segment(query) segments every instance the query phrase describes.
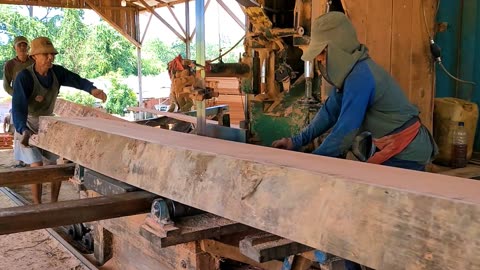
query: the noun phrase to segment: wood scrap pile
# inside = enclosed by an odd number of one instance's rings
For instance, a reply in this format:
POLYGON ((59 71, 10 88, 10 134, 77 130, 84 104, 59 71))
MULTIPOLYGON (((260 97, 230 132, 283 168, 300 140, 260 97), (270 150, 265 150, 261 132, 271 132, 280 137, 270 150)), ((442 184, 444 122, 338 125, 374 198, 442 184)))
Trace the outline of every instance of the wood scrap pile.
POLYGON ((13 147, 13 135, 4 133, 5 134, 0 134, 0 149, 12 149, 13 147))

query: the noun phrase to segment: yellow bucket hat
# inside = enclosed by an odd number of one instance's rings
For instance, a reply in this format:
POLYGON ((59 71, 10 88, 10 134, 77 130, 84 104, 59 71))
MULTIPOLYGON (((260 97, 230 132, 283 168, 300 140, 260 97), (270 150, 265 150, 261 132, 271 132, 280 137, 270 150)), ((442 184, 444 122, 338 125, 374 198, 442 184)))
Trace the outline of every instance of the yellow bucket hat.
POLYGON ((54 48, 53 44, 49 38, 45 37, 37 37, 31 41, 30 47, 30 51, 29 55, 31 56, 33 55, 45 53, 58 54, 58 51, 54 48))

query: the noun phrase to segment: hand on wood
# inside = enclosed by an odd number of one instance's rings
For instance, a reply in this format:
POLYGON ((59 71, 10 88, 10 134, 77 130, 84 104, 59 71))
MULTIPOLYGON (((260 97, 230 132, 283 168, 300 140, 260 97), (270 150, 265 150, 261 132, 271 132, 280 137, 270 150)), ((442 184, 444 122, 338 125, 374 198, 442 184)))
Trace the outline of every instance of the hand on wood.
POLYGON ((22 134, 21 143, 23 146, 28 147, 29 147, 29 140, 33 133, 31 130, 27 129, 25 129, 22 134))
POLYGON ((105 102, 107 98, 107 96, 103 90, 97 89, 92 89, 91 91, 91 95, 94 96, 94 97, 102 100, 102 102, 105 102))
POLYGON ((272 143, 272 147, 283 149, 285 149, 289 150, 293 149, 293 143, 291 139, 292 138, 283 138, 278 140, 277 140, 272 143))

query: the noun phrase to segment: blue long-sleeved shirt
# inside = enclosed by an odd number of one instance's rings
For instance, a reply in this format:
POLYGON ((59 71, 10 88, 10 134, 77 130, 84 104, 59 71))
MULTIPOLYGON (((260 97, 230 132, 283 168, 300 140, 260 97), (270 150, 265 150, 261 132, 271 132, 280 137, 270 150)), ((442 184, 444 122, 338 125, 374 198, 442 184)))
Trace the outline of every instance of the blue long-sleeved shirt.
MULTIPOLYGON (((13 88, 14 90, 12 98, 12 114, 15 128, 21 135, 27 127, 26 125, 28 113, 28 101, 34 89, 34 81, 30 72, 26 69, 23 69, 17 76, 14 82, 13 88)), ((60 86, 67 86, 76 88, 91 93, 91 90, 96 88, 91 81, 85 79, 63 67, 58 65, 53 65, 52 69, 49 69, 46 76, 42 76, 36 72, 36 76, 43 87, 48 88, 52 87, 53 81, 53 74, 54 72, 60 86)))
POLYGON ((363 61, 356 64, 350 74, 346 78, 341 92, 335 89, 326 101, 325 105, 321 108, 312 121, 302 132, 292 138, 294 149, 298 150, 302 146, 307 144, 333 127, 332 131, 318 148, 313 151, 314 154, 333 157, 338 157, 345 153, 351 145, 354 136, 358 131, 362 124, 367 110, 373 103, 375 95, 375 83, 374 78, 366 62, 363 61))

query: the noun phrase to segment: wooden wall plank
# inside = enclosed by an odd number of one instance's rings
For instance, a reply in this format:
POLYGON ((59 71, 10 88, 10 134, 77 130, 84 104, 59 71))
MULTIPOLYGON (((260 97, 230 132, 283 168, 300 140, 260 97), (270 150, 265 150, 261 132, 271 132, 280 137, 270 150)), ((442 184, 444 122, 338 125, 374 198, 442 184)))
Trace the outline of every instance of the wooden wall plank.
POLYGON ((433 122, 433 102, 435 94, 434 87, 434 75, 432 63, 430 57, 428 40, 420 2, 425 5, 428 22, 428 26, 432 33, 434 26, 433 12, 438 0, 386 0, 382 1, 372 0, 365 1, 347 0, 342 0, 347 15, 355 26, 360 41, 366 44, 373 59, 392 74, 404 91, 409 100, 419 108, 421 121, 431 130, 433 122))
POLYGON ((392 27, 393 0, 384 0, 380 1, 376 0, 368 0, 368 8, 366 26, 366 45, 368 43, 369 53, 372 58, 388 72, 391 72, 391 49, 392 27))
POLYGON ((357 36, 360 42, 368 45, 366 42, 367 40, 368 24, 367 24, 369 8, 369 1, 346 0, 342 2, 347 15, 350 19, 355 27, 357 32, 357 36))
POLYGON ((420 117, 423 123, 431 130, 433 126, 433 110, 435 93, 434 82, 434 69, 433 60, 430 53, 429 46, 429 36, 425 27, 429 27, 428 31, 431 35, 434 30, 435 19, 433 14, 436 7, 437 0, 414 0, 411 12, 412 19, 411 40, 411 73, 409 89, 410 93, 409 95, 411 100, 420 110, 420 117), (423 17, 423 8, 425 11, 425 17, 428 25, 426 26, 423 17))
POLYGON ((38 146, 106 175, 179 202, 247 225, 360 263, 376 269, 441 269, 448 265, 451 269, 480 269, 480 182, 472 180, 388 167, 227 141, 102 119, 61 119, 49 117, 41 117, 38 146))
POLYGON ((410 101, 412 101, 410 86, 411 62, 412 53, 411 43, 412 19, 411 14, 413 7, 413 0, 394 0, 393 3, 392 30, 391 61, 391 73, 405 92, 410 101))

